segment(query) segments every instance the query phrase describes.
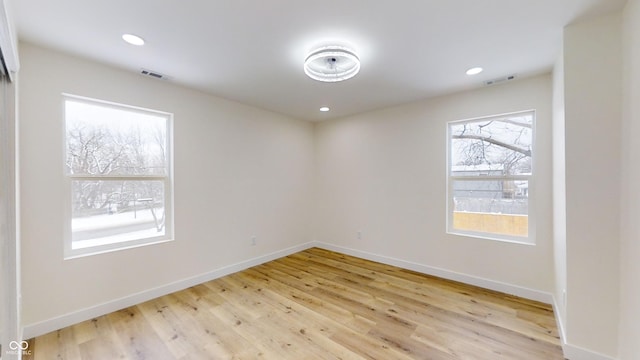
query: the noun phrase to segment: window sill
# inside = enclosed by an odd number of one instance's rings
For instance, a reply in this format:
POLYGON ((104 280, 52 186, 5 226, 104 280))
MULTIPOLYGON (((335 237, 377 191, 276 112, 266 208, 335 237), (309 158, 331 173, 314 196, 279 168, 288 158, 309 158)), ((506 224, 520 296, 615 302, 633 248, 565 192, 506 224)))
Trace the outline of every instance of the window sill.
POLYGON ((484 240, 500 242, 521 245, 532 246, 536 246, 535 240, 531 236, 519 238, 509 237, 506 236, 504 237, 494 234, 480 233, 468 232, 456 230, 448 230, 446 234, 457 236, 471 238, 475 238, 484 240))
POLYGON ((126 250, 147 246, 166 243, 174 241, 174 239, 166 239, 163 238, 159 239, 143 239, 146 241, 136 242, 131 242, 130 244, 124 243, 119 243, 117 247, 92 247, 88 248, 67 250, 64 257, 64 260, 69 260, 91 256, 126 250))

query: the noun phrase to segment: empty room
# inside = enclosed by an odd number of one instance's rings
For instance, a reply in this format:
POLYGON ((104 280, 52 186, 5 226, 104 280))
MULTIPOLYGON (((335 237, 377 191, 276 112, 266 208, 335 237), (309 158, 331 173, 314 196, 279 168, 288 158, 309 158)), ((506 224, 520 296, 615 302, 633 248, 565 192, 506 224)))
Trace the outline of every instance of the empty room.
POLYGON ((0 359, 482 359, 638 360, 640 351, 640 137, 640 0, 366 0, 309 2, 289 0, 191 1, 0 0, 0 359))

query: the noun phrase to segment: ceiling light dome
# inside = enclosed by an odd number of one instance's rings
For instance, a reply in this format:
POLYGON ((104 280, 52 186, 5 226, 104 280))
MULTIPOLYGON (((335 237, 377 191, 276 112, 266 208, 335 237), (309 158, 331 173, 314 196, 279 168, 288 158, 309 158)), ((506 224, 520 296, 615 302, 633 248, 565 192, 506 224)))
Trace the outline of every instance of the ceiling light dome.
POLYGON ((479 67, 475 67, 468 69, 466 72, 466 74, 471 76, 479 74, 482 72, 483 72, 483 68, 479 67))
POLYGON ((145 44, 145 40, 140 37, 136 35, 132 34, 122 34, 122 39, 126 42, 132 45, 141 46, 145 44))
POLYGON ((346 80, 355 76, 360 71, 360 60, 354 51, 340 46, 326 46, 311 52, 307 57, 304 64, 304 71, 312 79, 324 82, 337 82, 346 80))

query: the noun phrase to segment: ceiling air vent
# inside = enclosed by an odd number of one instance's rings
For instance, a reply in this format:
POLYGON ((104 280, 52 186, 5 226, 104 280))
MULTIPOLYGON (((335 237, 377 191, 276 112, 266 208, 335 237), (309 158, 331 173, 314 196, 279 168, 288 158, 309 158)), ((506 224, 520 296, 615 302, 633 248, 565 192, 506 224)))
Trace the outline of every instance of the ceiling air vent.
POLYGON ((513 74, 514 75, 509 75, 504 77, 488 80, 484 82, 485 87, 486 86, 490 86, 499 84, 511 81, 515 79, 516 79, 517 75, 513 74))
POLYGON ((161 79, 165 80, 169 78, 165 75, 158 72, 146 69, 141 69, 140 74, 146 76, 151 77, 157 79, 161 79))

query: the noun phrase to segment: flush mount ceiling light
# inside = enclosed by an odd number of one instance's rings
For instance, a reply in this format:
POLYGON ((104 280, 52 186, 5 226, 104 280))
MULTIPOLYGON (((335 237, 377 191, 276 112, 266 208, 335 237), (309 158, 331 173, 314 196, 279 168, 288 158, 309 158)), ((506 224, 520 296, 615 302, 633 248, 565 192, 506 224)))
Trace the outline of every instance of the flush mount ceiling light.
POLYGON ((319 107, 319 111, 323 112, 327 112, 330 111, 330 108, 325 106, 320 108, 319 107))
POLYGON ((483 68, 479 67, 473 67, 475 68, 471 68, 466 71, 466 74, 472 76, 472 75, 476 75, 482 72, 483 70, 483 68))
POLYGON ((122 34, 122 39, 126 42, 132 45, 141 46, 145 44, 145 42, 141 37, 131 34, 122 34))
POLYGON ((355 76, 360 71, 360 60, 354 51, 340 46, 326 46, 311 52, 307 57, 304 64, 304 71, 309 77, 315 80, 325 82, 337 82, 346 80, 355 76))

